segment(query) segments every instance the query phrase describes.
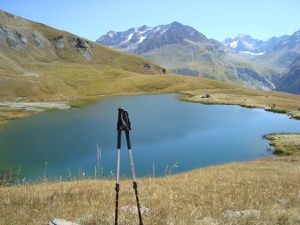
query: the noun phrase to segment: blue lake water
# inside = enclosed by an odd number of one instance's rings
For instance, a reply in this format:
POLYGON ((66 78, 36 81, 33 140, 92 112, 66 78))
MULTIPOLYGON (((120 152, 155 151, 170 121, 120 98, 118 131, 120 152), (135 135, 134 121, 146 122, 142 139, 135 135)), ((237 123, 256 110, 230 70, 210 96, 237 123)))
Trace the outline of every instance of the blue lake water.
MULTIPOLYGON (((12 121, 0 129, 0 171, 11 170, 21 179, 25 176, 27 180, 41 178, 45 173, 47 177, 53 177, 74 178, 83 172, 87 176, 94 176, 94 170, 97 163, 96 150, 97 142, 102 148, 101 162, 104 177, 115 173, 116 161, 116 148, 117 132, 116 128, 117 114, 117 108, 124 107, 129 113, 132 125, 131 139, 137 176, 146 176, 154 174, 156 176, 187 171, 192 169, 229 162, 254 160, 258 158, 271 155, 268 143, 262 136, 266 134, 277 132, 300 132, 300 121, 289 119, 286 115, 267 112, 261 109, 248 109, 237 106, 217 105, 207 105, 178 101, 175 94, 158 94, 117 97, 107 97, 85 108, 42 113, 23 119, 12 121), (48 162, 45 170, 45 161, 48 162)), ((121 176, 130 176, 130 170, 125 139, 123 135, 122 140, 121 176)))

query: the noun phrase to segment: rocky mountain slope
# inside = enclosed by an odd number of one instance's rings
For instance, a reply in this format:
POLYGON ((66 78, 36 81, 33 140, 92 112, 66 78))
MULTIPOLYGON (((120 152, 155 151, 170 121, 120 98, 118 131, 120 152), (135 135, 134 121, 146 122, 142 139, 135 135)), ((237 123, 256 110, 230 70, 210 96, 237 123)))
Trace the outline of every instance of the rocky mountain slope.
POLYGON ((264 64, 270 67, 276 68, 277 71, 281 72, 285 72, 285 71, 290 69, 290 67, 294 61, 300 54, 300 30, 288 36, 283 36, 272 48, 268 49, 265 54, 261 56, 254 59, 254 62, 261 64, 264 64))
POLYGON ((226 81, 232 81, 252 87, 257 87, 269 89, 273 89, 273 83, 265 76, 261 76, 261 68, 253 66, 248 60, 240 59, 235 52, 217 41, 206 37, 201 33, 189 26, 183 25, 177 22, 166 25, 161 25, 154 27, 150 27, 144 26, 136 28, 132 28, 123 32, 118 32, 110 31, 98 39, 97 42, 110 47, 140 55, 167 68, 171 71, 180 74, 195 76, 201 76, 207 78, 216 79, 226 81))
POLYGON ((277 68, 281 72, 289 68, 294 60, 300 55, 300 30, 295 32, 291 35, 283 35, 279 37, 273 37, 265 41, 254 39, 248 35, 239 35, 234 38, 228 38, 223 41, 224 45, 228 48, 233 50, 238 53, 250 56, 256 63, 265 64, 269 66, 277 68))
POLYGON ((264 55, 266 52, 271 51, 276 48, 277 45, 284 42, 285 41, 290 37, 289 35, 285 35, 278 37, 273 37, 265 41, 260 40, 252 38, 251 36, 242 34, 238 34, 235 38, 226 38, 223 42, 224 45, 229 48, 237 52, 238 53, 249 55, 258 56, 264 55))
POLYGON ((258 40, 254 39, 249 36, 245 35, 239 35, 233 39, 228 38, 223 42, 226 47, 237 52, 241 57, 245 57, 253 62, 253 63, 265 66, 272 69, 273 75, 272 79, 276 86, 275 90, 285 91, 300 94, 299 71, 300 43, 300 29, 291 35, 285 35, 278 37, 273 37, 265 41, 258 40))
POLYGON ((278 90, 283 91, 287 91, 293 93, 300 94, 300 56, 298 56, 294 62, 292 64, 288 72, 283 78, 278 88, 278 90))
POLYGON ((264 54, 264 42, 260 40, 254 39, 250 36, 248 35, 240 34, 233 38, 228 38, 223 41, 224 45, 229 48, 239 53, 241 53, 253 55, 260 55, 264 54))
POLYGON ((136 53, 142 53, 158 48, 162 47, 166 45, 176 44, 180 44, 187 40, 194 42, 202 42, 207 41, 207 38, 202 34, 191 27, 183 25, 177 22, 172 23, 167 25, 161 25, 154 27, 150 27, 144 26, 136 28, 132 28, 124 32, 117 32, 111 31, 107 33, 107 35, 100 37, 97 42, 113 48, 136 53))

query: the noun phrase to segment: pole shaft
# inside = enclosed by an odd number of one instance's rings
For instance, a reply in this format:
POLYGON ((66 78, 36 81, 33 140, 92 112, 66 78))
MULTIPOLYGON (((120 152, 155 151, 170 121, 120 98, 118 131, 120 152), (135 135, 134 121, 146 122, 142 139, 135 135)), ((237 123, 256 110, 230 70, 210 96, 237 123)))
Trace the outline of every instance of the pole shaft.
POLYGON ((133 182, 133 186, 135 193, 136 200, 138 211, 139 221, 140 225, 143 225, 142 217, 140 208, 140 204, 138 195, 137 186, 137 182, 135 181, 133 182))
POLYGON ((116 179, 116 183, 119 184, 120 174, 120 149, 117 149, 117 168, 116 179))
POLYGON ((143 225, 142 217, 141 214, 139 198, 138 196, 137 185, 135 172, 134 165, 133 157, 131 147, 130 139, 129 134, 129 130, 127 130, 125 131, 127 144, 129 157, 130 165, 132 174, 133 182, 133 188, 135 192, 137 206, 139 218, 139 224, 142 225, 143 225))
POLYGON ((118 205, 119 201, 119 188, 120 188, 118 183, 116 183, 116 187, 115 188, 116 192, 116 196, 115 209, 115 225, 118 225, 118 207, 119 203, 118 205))

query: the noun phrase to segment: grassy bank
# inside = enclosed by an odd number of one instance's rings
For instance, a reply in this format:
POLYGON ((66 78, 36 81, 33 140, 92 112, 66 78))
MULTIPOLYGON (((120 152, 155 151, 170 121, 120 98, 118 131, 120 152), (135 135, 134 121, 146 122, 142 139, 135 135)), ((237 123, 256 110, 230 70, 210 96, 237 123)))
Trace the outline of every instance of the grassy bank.
MULTIPOLYGON (((139 180, 139 189, 142 206, 150 210, 143 214, 145 224, 155 225, 176 224, 279 224, 300 224, 300 170, 300 156, 289 156, 263 159, 252 162, 230 164, 191 171, 187 173, 160 178, 145 178, 139 180), (254 215, 237 217, 230 215, 227 210, 241 211, 246 210, 258 210, 254 215)), ((99 224, 113 224, 114 206, 114 180, 82 180, 81 181, 46 183, 30 185, 7 187, 0 187, 0 224, 45 224, 53 218, 63 218, 86 225, 99 224)), ((131 181, 123 180, 121 185, 120 202, 121 207, 135 205, 131 181)), ((137 224, 137 215, 123 208, 120 213, 120 224, 137 224)))
POLYGON ((183 96, 180 99, 184 101, 197 102, 205 104, 217 104, 238 105, 249 108, 262 108, 266 110, 271 112, 288 114, 291 118, 300 119, 300 96, 279 92, 274 92, 250 89, 234 85, 229 88, 224 88, 220 86, 214 89, 212 88, 195 90, 191 91, 186 91, 182 92, 183 96), (209 94, 210 98, 203 98, 204 94, 209 94))
POLYGON ((300 153, 300 134, 271 134, 266 136, 266 138, 270 141, 270 145, 274 147, 274 150, 275 154, 282 155, 292 155, 296 154, 299 155, 300 153))

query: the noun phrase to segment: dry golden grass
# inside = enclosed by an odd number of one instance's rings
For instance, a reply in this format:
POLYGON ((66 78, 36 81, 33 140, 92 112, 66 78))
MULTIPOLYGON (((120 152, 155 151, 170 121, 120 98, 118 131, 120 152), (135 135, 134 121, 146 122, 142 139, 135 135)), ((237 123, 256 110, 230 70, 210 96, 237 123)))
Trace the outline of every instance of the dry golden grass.
MULTIPOLYGON (((149 225, 190 224, 300 224, 300 158, 295 156, 294 158, 286 157, 278 157, 243 163, 236 163, 196 170, 182 174, 159 178, 143 178, 138 181, 141 201, 142 206, 148 208, 148 212, 143 214, 144 223, 149 225), (229 217, 224 214, 228 210, 260 210, 260 217, 229 217)), ((115 192, 113 180, 82 180, 82 181, 43 183, 32 185, 5 187, 0 187, 0 224, 29 224, 34 225, 45 224, 54 218, 63 218, 86 225, 97 224, 113 224, 115 192)), ((135 205, 131 180, 124 180, 121 182, 120 199, 121 207, 135 205)), ((120 210, 120 224, 138 224, 137 216, 128 211, 120 210)))
POLYGON ((22 118, 28 116, 32 114, 32 113, 27 112, 23 110, 14 110, 6 109, 2 108, 4 109, 0 109, 0 125, 8 121, 9 120, 22 118))

